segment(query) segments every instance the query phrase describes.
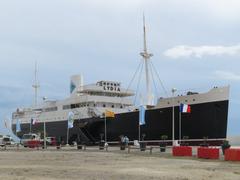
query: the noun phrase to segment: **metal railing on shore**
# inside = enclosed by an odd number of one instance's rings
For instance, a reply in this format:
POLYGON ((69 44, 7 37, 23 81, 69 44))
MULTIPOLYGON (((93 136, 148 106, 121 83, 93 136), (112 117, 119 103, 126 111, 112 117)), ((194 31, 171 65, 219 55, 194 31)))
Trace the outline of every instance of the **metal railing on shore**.
MULTIPOLYGON (((204 143, 208 146, 220 146, 224 140, 227 140, 224 138, 217 138, 215 139, 192 139, 174 140, 178 142, 177 143, 176 145, 184 145, 184 144, 192 146, 200 146, 204 145, 204 143)), ((136 141, 138 140, 134 141, 130 141, 126 144, 132 145, 130 146, 135 145, 136 142, 139 144, 144 143, 149 146, 156 147, 163 143, 167 145, 168 147, 172 147, 172 140, 152 140, 136 141)), ((8 149, 22 149, 24 146, 18 143, 13 145, 0 144, 1 149, 7 150, 8 149)), ((109 141, 105 144, 107 144, 107 146, 118 146, 122 144, 120 141, 109 141)), ((33 149, 35 148, 40 149, 44 149, 42 145, 41 144, 37 145, 38 144, 34 144, 30 146, 25 146, 29 149, 33 149)), ((96 143, 98 144, 92 145, 81 144, 71 145, 70 147, 86 146, 90 147, 93 146, 97 146, 101 144, 99 143, 100 144, 96 143)), ((47 146, 52 148, 55 147, 58 149, 62 147, 63 148, 69 146, 64 145, 58 145, 56 146, 47 146)))
MULTIPOLYGON (((227 139, 225 138, 217 138, 213 139, 184 139, 178 140, 179 139, 174 140, 178 142, 178 143, 183 142, 221 142, 227 139)), ((160 140, 148 140, 138 141, 140 142, 151 143, 149 144, 154 143, 171 143, 174 141, 170 140, 162 140, 158 139, 160 140)), ((119 144, 119 141, 109 141, 106 143, 111 144, 119 144)), ((133 141, 129 141, 130 144, 132 144, 135 142, 133 141)))

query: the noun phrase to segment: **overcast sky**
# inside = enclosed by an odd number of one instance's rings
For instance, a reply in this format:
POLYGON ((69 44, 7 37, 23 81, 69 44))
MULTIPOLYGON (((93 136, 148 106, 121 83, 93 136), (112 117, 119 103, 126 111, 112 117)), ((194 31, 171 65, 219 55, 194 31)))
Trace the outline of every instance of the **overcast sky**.
MULTIPOLYGON (((240 1, 236 0, 132 0, 45 0, 38 1, 28 0, 1 0, 0 5, 0 69, 0 119, 11 118, 11 112, 19 106, 30 106, 33 102, 33 91, 32 87, 34 76, 34 62, 38 61, 39 75, 39 80, 41 87, 39 96, 46 96, 52 99, 63 99, 69 95, 69 77, 74 74, 83 74, 85 84, 93 83, 99 80, 113 80, 122 82, 123 86, 127 87, 141 59, 139 54, 142 50, 142 15, 144 11, 146 17, 148 48, 154 55, 152 60, 167 91, 174 87, 180 90, 206 90, 216 86, 231 85, 228 132, 229 136, 239 134, 240 130, 239 117, 240 93, 240 35, 240 1)), ((158 96, 163 94, 163 89, 159 89, 158 96)))

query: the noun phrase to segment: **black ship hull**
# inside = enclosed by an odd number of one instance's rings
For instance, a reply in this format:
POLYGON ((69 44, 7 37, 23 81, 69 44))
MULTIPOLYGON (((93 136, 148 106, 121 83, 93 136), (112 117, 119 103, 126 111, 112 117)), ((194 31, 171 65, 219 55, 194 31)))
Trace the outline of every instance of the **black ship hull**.
MULTIPOLYGON (((174 139, 181 139, 186 136, 190 139, 202 139, 206 137, 209 139, 222 139, 226 138, 227 132, 228 106, 228 100, 224 101, 211 102, 191 105, 191 113, 181 113, 181 137, 179 137, 179 106, 174 107, 175 122, 175 129, 174 131, 175 135, 174 139)), ((149 109, 146 111, 145 118, 145 125, 140 126, 140 130, 141 138, 144 133, 146 141, 160 140, 162 135, 167 135, 168 139, 172 140, 172 117, 173 119, 172 107, 166 107, 168 108, 149 109)), ((131 141, 139 139, 139 111, 117 114, 116 114, 114 118, 106 118, 107 136, 107 141, 119 141, 119 136, 123 135, 128 137, 131 141)), ((102 137, 104 140, 105 128, 105 118, 92 117, 94 118, 75 120, 73 128, 69 129, 69 144, 80 139, 80 141, 90 143, 88 142, 97 143, 102 137)), ((67 120, 63 121, 46 122, 46 132, 47 136, 53 136, 66 143, 67 135, 67 120)), ((43 123, 39 123, 30 127, 30 124, 21 124, 21 131, 17 134, 20 138, 23 134, 31 132, 43 135, 43 123)), ((13 125, 12 129, 15 132, 16 125, 13 125)))

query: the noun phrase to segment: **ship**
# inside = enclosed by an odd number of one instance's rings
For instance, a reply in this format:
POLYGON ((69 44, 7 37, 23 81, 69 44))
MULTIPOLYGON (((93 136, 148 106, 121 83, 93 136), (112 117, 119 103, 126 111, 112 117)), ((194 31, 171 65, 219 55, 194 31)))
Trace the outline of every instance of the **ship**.
POLYGON ((136 140, 142 141, 159 142, 164 135, 169 140, 173 142, 176 140, 188 139, 200 143, 202 139, 211 139, 220 144, 222 140, 226 138, 227 132, 228 111, 229 99, 229 86, 217 87, 216 86, 205 92, 200 93, 189 91, 184 94, 175 94, 176 90, 173 88, 171 97, 158 97, 156 105, 154 102, 154 98, 151 87, 150 78, 150 59, 153 55, 147 51, 145 18, 143 27, 144 43, 143 50, 140 54, 142 57, 145 68, 146 90, 146 101, 142 104, 145 108, 145 123, 140 125, 139 120, 139 106, 134 104, 132 99, 136 95, 135 91, 122 87, 121 82, 105 80, 101 80, 91 84, 83 84, 83 75, 72 75, 70 82, 70 96, 62 100, 49 100, 45 98, 42 103, 37 104, 37 92, 39 85, 36 81, 36 70, 35 73, 35 83, 33 87, 35 90, 35 103, 32 107, 26 108, 18 108, 12 114, 12 129, 19 138, 26 133, 34 133, 47 136, 54 137, 63 143, 70 144, 77 141, 91 144, 95 144, 103 139, 108 142, 118 142, 120 137, 127 136, 131 141, 136 140), (186 104, 191 107, 191 113, 181 113, 180 108, 181 104, 186 104), (73 113, 73 127, 69 128, 69 114, 73 113), (16 125, 21 121, 21 131, 16 132, 16 125), (105 115, 107 111, 112 112, 113 116, 109 117, 105 115))

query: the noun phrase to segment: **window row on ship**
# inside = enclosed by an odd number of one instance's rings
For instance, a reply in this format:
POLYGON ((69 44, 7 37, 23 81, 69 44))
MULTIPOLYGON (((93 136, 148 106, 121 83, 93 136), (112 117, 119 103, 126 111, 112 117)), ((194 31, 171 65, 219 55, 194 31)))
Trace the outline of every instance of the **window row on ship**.
MULTIPOLYGON (((179 104, 183 103, 187 103, 190 101, 191 101, 190 99, 189 101, 187 99, 184 101, 179 101, 178 99, 177 103, 179 104)), ((193 102, 197 101, 195 100, 197 99, 192 99, 192 101, 193 102)), ((170 104, 170 101, 168 101, 168 104, 170 104)))
POLYGON ((93 96, 97 96, 112 97, 123 97, 126 95, 118 93, 113 92, 115 93, 105 92, 85 92, 89 95, 93 96))
MULTIPOLYGON (((102 103, 75 103, 77 104, 63 105, 62 108, 64 110, 73 109, 83 107, 95 107, 112 108, 119 108, 121 109, 125 106, 121 104, 102 103)), ((51 107, 42 109, 34 109, 33 111, 46 112, 53 112, 58 110, 58 107, 57 106, 53 106, 55 107, 51 107)), ((13 118, 18 118, 22 117, 21 118, 28 114, 29 115, 31 115, 32 114, 32 110, 31 112, 19 113, 13 113, 13 118)))
POLYGON ((76 103, 78 104, 64 105, 63 106, 63 110, 69 109, 73 109, 83 107, 103 107, 118 108, 123 108, 123 105, 119 104, 115 104, 103 103, 96 103, 98 104, 94 103, 76 103))

